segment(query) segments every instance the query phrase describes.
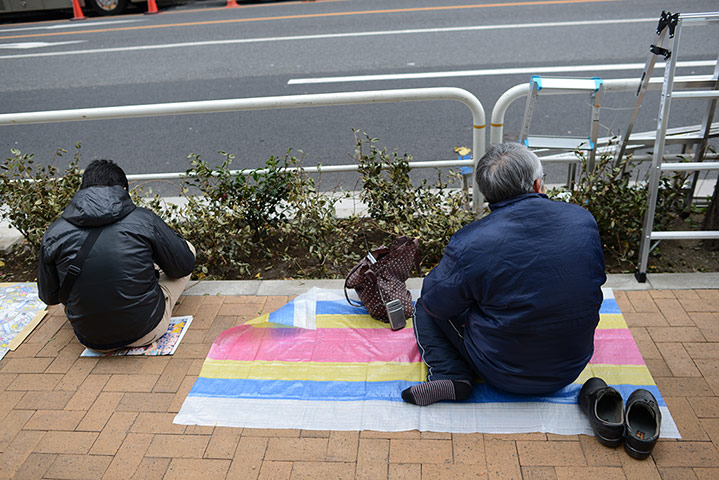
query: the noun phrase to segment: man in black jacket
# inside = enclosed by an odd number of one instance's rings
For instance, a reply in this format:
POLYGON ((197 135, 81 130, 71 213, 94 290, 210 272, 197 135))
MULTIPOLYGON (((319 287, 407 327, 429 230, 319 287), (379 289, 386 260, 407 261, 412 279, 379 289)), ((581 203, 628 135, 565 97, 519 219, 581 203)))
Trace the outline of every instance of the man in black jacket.
POLYGON ((47 230, 42 241, 38 271, 39 296, 48 305, 64 303, 66 314, 80 343, 94 350, 103 351, 151 344, 167 331, 173 307, 188 282, 195 265, 195 249, 155 214, 134 204, 128 194, 128 183, 124 171, 111 160, 94 160, 84 172, 81 187, 61 216, 47 230), (80 273, 65 299, 61 297, 63 281, 90 232, 100 228, 99 234, 82 264, 80 273))

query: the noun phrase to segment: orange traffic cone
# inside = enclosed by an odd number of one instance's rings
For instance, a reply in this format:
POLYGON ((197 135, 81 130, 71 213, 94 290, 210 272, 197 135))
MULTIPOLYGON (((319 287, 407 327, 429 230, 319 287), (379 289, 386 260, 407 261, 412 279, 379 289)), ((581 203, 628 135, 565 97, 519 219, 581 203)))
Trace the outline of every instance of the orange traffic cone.
POLYGON ((74 17, 70 20, 85 20, 86 18, 83 13, 78 0, 72 0, 73 9, 73 13, 74 17))
POLYGON ((229 8, 240 7, 236 0, 228 0, 227 4, 225 8, 229 8))
POLYGON ((159 12, 155 0, 148 0, 148 8, 147 12, 144 13, 146 14, 155 14, 159 12))

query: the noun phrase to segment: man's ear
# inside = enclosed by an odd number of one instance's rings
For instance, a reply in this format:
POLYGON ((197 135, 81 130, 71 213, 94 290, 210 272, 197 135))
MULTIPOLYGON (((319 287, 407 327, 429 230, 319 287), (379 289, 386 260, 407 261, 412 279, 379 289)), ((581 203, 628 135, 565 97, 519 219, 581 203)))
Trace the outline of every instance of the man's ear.
POLYGON ((533 191, 536 193, 545 193, 544 183, 542 178, 538 178, 534 181, 533 186, 533 191))

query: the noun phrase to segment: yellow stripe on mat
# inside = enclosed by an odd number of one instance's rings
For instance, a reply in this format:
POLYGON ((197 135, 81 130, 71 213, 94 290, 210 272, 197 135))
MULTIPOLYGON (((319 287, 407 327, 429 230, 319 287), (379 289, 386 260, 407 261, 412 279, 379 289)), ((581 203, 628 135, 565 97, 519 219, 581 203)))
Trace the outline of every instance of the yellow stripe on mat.
POLYGON ((648 369, 645 365, 620 365, 598 364, 588 364, 577 379, 572 383, 577 384, 584 384, 590 377, 601 377, 607 384, 614 385, 622 384, 652 386, 656 385, 648 369))
POLYGON ((625 320, 622 314, 600 314, 600 320, 597 329, 627 329, 628 327, 625 320))
POLYGON ((207 378, 234 379, 285 380, 340 381, 389 381, 402 380, 419 382, 426 380, 426 367, 423 363, 378 362, 364 363, 326 362, 297 362, 208 360, 204 363, 200 376, 207 378))
MULTIPOLYGON (((390 329, 390 324, 373 319, 367 314, 317 314, 315 318, 317 328, 341 328, 364 329, 390 329)), ((270 323, 268 313, 247 322, 245 324, 252 325, 257 328, 293 328, 286 325, 270 323)), ((407 319, 406 328, 412 329, 413 325, 412 318, 407 319)))

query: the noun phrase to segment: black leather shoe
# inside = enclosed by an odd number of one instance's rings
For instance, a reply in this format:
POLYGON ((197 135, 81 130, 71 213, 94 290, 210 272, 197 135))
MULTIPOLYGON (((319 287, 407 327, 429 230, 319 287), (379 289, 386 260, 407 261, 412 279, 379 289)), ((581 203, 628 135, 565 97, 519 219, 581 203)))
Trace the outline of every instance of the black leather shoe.
POLYGON ((624 403, 622 397, 616 389, 607 385, 605 381, 597 377, 593 377, 586 381, 579 393, 579 403, 582 410, 589 419, 592 429, 598 441, 602 444, 609 447, 616 447, 621 443, 624 435, 624 403))
POLYGON ((625 417, 626 437, 624 447, 626 452, 631 456, 637 459, 645 459, 650 455, 659 437, 661 421, 661 415, 655 398, 652 393, 644 389, 638 389, 631 394, 627 400, 625 417))

